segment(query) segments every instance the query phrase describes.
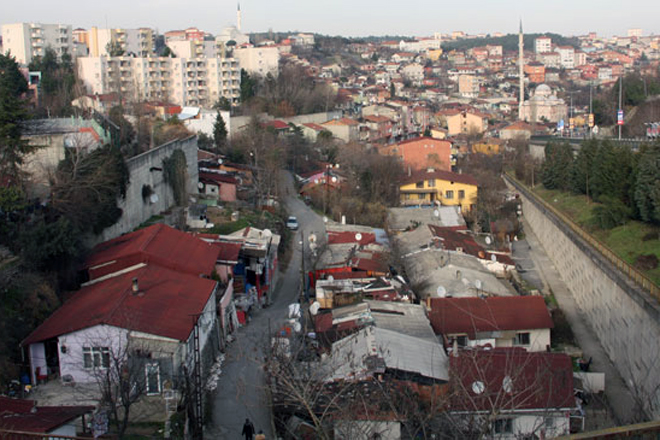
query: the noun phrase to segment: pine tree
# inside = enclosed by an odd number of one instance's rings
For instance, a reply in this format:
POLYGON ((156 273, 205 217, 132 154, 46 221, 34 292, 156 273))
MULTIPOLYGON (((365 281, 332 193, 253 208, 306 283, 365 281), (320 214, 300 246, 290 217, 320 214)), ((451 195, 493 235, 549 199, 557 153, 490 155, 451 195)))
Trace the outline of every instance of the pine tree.
POLYGON ((634 199, 641 219, 645 221, 660 224, 660 143, 656 142, 641 153, 634 191, 634 199))
POLYGON ((9 55, 0 55, 0 176, 4 176, 14 183, 20 183, 22 175, 21 168, 26 154, 33 151, 37 148, 21 138, 24 124, 29 116, 25 94, 28 90, 27 82, 21 73, 15 59, 9 55))
POLYGON ((545 150, 545 160, 542 171, 542 182, 545 187, 549 189, 555 189, 566 190, 570 189, 572 168, 574 159, 572 149, 570 145, 566 143, 561 144, 547 143, 545 150))
POLYGON ((213 129, 213 135, 214 141, 216 148, 220 150, 226 146, 227 140, 227 132, 226 125, 220 111, 218 111, 217 114, 213 129))

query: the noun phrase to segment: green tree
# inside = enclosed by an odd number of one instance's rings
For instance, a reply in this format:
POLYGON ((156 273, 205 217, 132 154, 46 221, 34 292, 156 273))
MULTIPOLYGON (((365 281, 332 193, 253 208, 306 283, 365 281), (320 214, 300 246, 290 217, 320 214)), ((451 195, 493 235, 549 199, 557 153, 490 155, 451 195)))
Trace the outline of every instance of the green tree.
POLYGON ((568 143, 556 144, 551 142, 546 145, 545 150, 545 161, 542 170, 542 182, 545 187, 549 189, 557 189, 566 190, 570 188, 570 182, 571 170, 573 163, 573 152, 571 147, 568 143))
POLYGON ((576 157, 572 168, 571 183, 571 188, 574 192, 587 195, 588 196, 592 196, 592 191, 589 189, 593 186, 594 166, 595 158, 598 152, 598 140, 589 140, 582 143, 579 153, 576 157))
POLYGON ((125 51, 124 50, 119 42, 113 39, 111 41, 107 43, 106 48, 106 50, 109 56, 114 57, 120 57, 125 55, 125 51))
POLYGON ((226 127, 226 125, 220 111, 218 111, 216 116, 216 120, 213 127, 213 135, 215 146, 218 150, 222 149, 226 146, 227 142, 227 137, 228 133, 226 127))
POLYGON ((231 102, 228 98, 224 97, 220 97, 213 107, 215 110, 230 111, 231 109, 231 102))
POLYGON ((645 148, 640 154, 639 162, 635 185, 634 196, 634 200, 641 219, 644 221, 660 224, 660 143, 657 142, 652 145, 645 148))
POLYGON ((40 89, 40 96, 38 108, 40 114, 44 116, 69 116, 72 112, 71 102, 74 97, 74 90, 76 79, 73 60, 70 54, 64 53, 58 58, 57 54, 52 48, 47 47, 43 57, 37 57, 30 63, 29 70, 41 72, 40 89))
POLYGON ((110 109, 109 113, 109 117, 110 121, 114 123, 119 129, 119 138, 120 144, 123 148, 132 145, 135 139, 136 134, 135 130, 133 126, 124 116, 124 111, 123 107, 119 106, 115 106, 110 109))
POLYGON ((256 92, 256 82, 249 74, 245 69, 241 69, 240 99, 243 103, 247 101, 251 98, 255 96, 256 92))
POLYGON ((593 196, 597 201, 602 196, 609 196, 619 200, 628 206, 632 206, 630 195, 634 182, 633 168, 634 164, 633 154, 629 148, 616 146, 607 141, 603 141, 600 145, 598 152, 594 157, 593 168, 593 186, 590 178, 590 190, 593 194, 593 196))
POLYGON ((25 262, 36 269, 45 271, 62 270, 78 257, 82 248, 79 231, 66 217, 60 217, 56 220, 49 222, 42 217, 21 234, 20 239, 22 257, 25 262))
POLYGON ((24 95, 28 90, 28 85, 20 71, 18 65, 13 57, 0 54, 0 175, 8 178, 11 183, 18 184, 22 181, 22 167, 25 155, 34 151, 37 147, 31 145, 26 141, 22 139, 22 134, 24 123, 28 118, 29 114, 24 95))
POLYGON ((392 98, 396 96, 396 90, 395 86, 393 82, 391 82, 390 85, 390 97, 392 97, 392 98))

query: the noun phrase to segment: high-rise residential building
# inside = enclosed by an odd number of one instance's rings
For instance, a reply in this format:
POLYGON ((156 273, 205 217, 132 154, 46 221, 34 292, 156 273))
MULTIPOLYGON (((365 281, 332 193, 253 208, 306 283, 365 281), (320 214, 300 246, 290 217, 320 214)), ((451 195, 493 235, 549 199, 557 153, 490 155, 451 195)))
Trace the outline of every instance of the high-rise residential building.
POLYGON ((236 48, 233 52, 234 57, 239 61, 240 67, 249 73, 261 76, 265 76, 269 73, 274 76, 278 76, 280 54, 277 47, 260 46, 258 47, 246 47, 236 48))
POLYGON ((26 65, 30 63, 34 57, 44 56, 47 47, 51 47, 59 57, 65 53, 74 54, 74 47, 72 35, 72 26, 63 24, 19 23, 7 24, 2 26, 3 51, 9 51, 16 59, 21 64, 26 65))
POLYGON ((539 54, 552 52, 552 39, 549 37, 543 36, 535 39, 535 53, 539 54))
POLYGON ((560 57, 560 67, 567 69, 571 69, 575 67, 575 48, 571 46, 560 46, 556 49, 560 57))
POLYGON ((197 106, 210 108, 221 98, 226 98, 232 102, 237 102, 240 95, 240 69, 236 60, 232 58, 180 58, 158 57, 84 57, 77 60, 79 76, 89 94, 119 93, 125 99, 137 101, 152 100, 160 100, 184 106, 197 106))
POLYGON ((104 56, 111 56, 108 50, 111 46, 111 43, 125 55, 133 55, 139 57, 149 57, 155 55, 155 34, 153 30, 149 28, 129 29, 118 28, 106 29, 100 29, 93 26, 88 33, 89 55, 93 57, 104 56))

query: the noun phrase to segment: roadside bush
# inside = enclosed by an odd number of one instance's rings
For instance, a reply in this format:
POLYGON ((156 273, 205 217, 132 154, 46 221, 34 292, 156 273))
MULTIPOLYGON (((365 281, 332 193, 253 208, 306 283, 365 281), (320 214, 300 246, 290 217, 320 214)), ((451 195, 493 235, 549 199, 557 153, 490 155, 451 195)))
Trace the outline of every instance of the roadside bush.
POLYGON ((607 196, 601 198, 601 205, 594 207, 593 211, 593 220, 596 226, 602 229, 612 229, 627 222, 632 214, 631 209, 618 199, 607 196))

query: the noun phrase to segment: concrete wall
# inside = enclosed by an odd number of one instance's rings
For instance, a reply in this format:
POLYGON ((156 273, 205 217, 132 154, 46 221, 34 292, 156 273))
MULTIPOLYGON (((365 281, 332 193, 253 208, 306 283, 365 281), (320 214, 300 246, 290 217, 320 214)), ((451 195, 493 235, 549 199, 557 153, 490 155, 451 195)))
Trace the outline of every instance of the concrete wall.
POLYGON ((182 150, 186 157, 187 166, 188 188, 188 193, 197 193, 198 172, 197 159, 197 138, 193 136, 186 139, 173 141, 131 158, 126 161, 130 176, 130 180, 125 199, 120 201, 119 206, 123 211, 122 217, 112 226, 104 230, 101 235, 100 241, 109 240, 130 231, 151 217, 168 209, 175 204, 171 187, 164 181, 163 160, 170 157, 175 150, 182 150), (143 185, 149 185, 158 200, 143 199, 142 194, 143 185))
POLYGON ((650 399, 656 411, 655 417, 660 417, 660 375, 658 371, 660 363, 660 306, 657 301, 649 296, 582 240, 550 212, 520 192, 525 217, 577 302, 588 322, 598 336, 601 344, 634 395, 650 399))

